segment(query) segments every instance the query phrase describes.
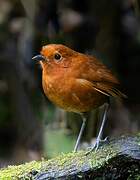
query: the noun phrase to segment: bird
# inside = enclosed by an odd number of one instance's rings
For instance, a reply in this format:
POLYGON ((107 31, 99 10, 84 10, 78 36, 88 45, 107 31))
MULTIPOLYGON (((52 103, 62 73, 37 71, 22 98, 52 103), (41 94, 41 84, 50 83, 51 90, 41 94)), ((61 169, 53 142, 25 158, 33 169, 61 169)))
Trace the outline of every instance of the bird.
POLYGON ((33 57, 32 59, 40 62, 42 69, 42 84, 44 92, 50 101, 59 107, 69 112, 74 112, 80 114, 82 119, 82 125, 74 148, 74 152, 76 152, 79 146, 81 138, 83 134, 87 119, 87 115, 90 111, 103 105, 104 105, 104 112, 100 129, 96 139, 96 143, 94 145, 91 149, 98 149, 103 131, 108 109, 109 109, 109 98, 112 97, 119 99, 121 99, 126 96, 119 90, 120 84, 118 80, 108 68, 96 57, 81 53, 74 50, 62 44, 48 44, 43 46, 39 54, 33 57))

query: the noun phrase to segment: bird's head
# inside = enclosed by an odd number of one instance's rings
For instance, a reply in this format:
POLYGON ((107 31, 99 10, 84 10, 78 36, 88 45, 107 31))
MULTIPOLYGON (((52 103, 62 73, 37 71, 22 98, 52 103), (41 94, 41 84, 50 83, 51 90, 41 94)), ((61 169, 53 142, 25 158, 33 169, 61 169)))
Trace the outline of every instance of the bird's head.
POLYGON ((40 63, 43 69, 44 68, 67 68, 69 67, 71 63, 73 58, 77 55, 77 52, 63 45, 59 44, 48 44, 50 45, 43 46, 41 51, 39 55, 33 57, 32 59, 40 62, 40 63))

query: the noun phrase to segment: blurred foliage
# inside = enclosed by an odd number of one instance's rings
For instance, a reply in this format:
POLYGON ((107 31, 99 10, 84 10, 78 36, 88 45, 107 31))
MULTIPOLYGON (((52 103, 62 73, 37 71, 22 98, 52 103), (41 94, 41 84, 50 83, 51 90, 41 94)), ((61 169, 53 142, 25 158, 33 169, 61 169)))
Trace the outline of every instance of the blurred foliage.
POLYGON ((67 130, 61 129, 53 129, 45 128, 44 131, 45 129, 44 140, 44 154, 45 152, 44 156, 48 158, 54 157, 61 153, 66 153, 71 152, 74 148, 75 141, 75 137, 71 135, 68 135, 67 130))
POLYGON ((8 96, 2 95, 4 96, 0 96, 0 117, 1 115, 0 120, 0 126, 4 126, 3 125, 8 123, 8 118, 10 121, 10 118, 11 114, 9 110, 11 108, 8 108, 9 104, 8 99, 9 101, 8 96))

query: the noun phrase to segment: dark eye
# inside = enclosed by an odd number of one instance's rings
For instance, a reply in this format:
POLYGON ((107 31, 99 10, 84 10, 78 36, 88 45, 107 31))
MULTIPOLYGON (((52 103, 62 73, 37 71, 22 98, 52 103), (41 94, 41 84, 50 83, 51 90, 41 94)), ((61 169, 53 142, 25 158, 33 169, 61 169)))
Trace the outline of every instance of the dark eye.
POLYGON ((54 57, 56 60, 60 60, 61 59, 61 55, 58 53, 57 52, 54 56, 54 57))

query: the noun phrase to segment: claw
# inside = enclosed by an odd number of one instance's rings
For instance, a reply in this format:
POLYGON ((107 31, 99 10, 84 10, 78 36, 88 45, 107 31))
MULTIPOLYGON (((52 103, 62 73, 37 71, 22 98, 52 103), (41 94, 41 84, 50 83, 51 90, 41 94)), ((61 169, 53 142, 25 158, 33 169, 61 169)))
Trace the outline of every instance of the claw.
POLYGON ((97 138, 97 139, 94 145, 92 145, 94 146, 89 149, 91 150, 87 150, 89 151, 85 154, 87 155, 94 151, 96 152, 99 148, 100 144, 101 146, 103 142, 104 143, 108 142, 109 138, 110 137, 106 137, 106 138, 102 140, 97 138))
POLYGON ((96 149, 94 150, 97 151, 101 142, 103 141, 99 139, 97 139, 93 147, 92 146, 92 150, 96 149))
POLYGON ((102 140, 100 140, 101 143, 105 143, 109 141, 109 137, 108 136, 102 140))

